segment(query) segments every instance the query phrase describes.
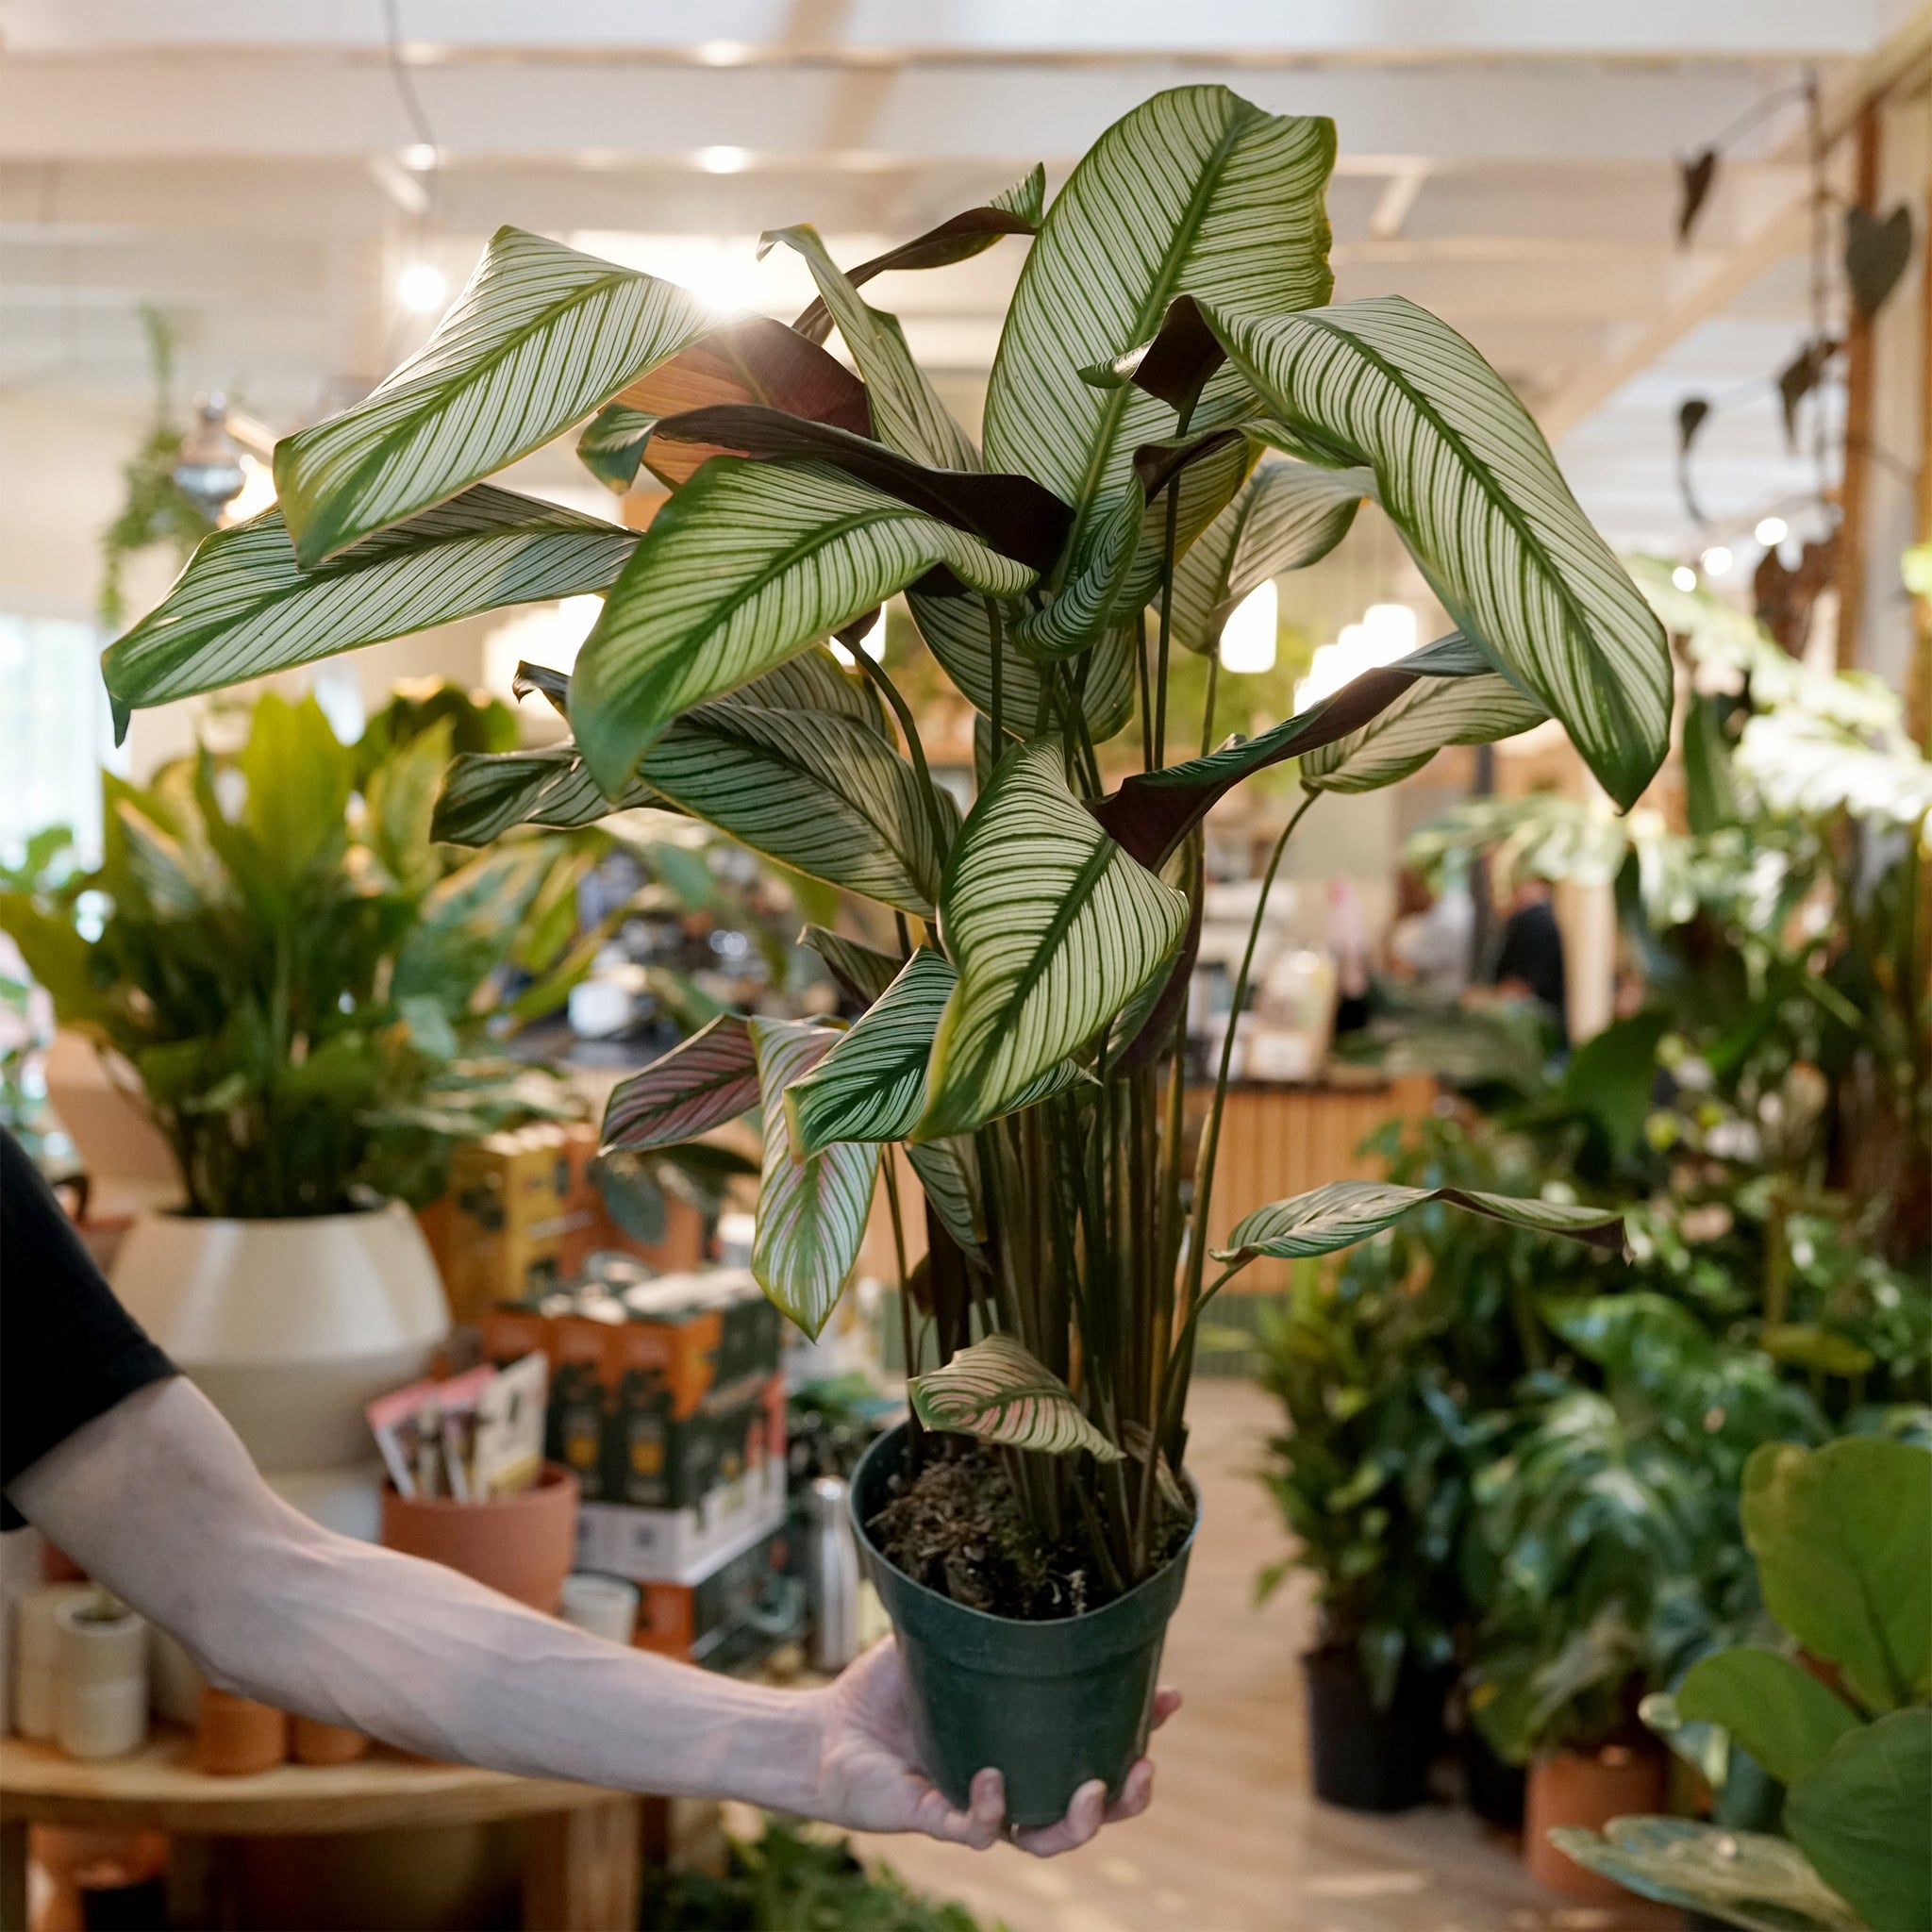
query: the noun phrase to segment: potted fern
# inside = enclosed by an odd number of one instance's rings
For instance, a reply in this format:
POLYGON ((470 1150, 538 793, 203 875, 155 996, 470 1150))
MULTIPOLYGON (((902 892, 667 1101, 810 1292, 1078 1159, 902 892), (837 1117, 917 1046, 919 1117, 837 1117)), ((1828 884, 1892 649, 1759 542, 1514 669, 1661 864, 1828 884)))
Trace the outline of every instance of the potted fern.
MULTIPOLYGON (((1249 774, 1297 758, 1304 795, 1274 856, 1321 796, 1391 783, 1447 743, 1484 742, 1556 715, 1613 798, 1627 808, 1665 753, 1673 683, 1661 628, 1575 504, 1509 388, 1445 325, 1400 298, 1328 305, 1328 121, 1269 115, 1221 87, 1160 93, 1105 133, 1047 208, 1042 175, 847 273, 806 225, 766 238, 802 254, 821 292, 794 324, 718 314, 677 287, 506 227, 425 346, 358 407, 278 446, 279 508, 204 545, 165 606, 106 654, 108 686, 121 706, 147 704, 515 600, 600 591, 606 603, 563 698, 575 741, 545 753, 458 759, 440 808, 445 836, 588 819, 618 803, 664 803, 897 915, 896 950, 813 937, 863 1014, 850 1028, 725 1016, 617 1092, 605 1126, 612 1146, 667 1146, 760 1105, 765 1145, 755 1268, 771 1297, 808 1333, 825 1323, 852 1266, 887 1144, 903 1143, 924 1191, 938 1364, 914 1382, 915 1425, 882 1441, 854 1484, 863 1550, 896 1616, 928 1768, 956 1803, 981 1764, 1002 1768, 1015 1823, 1058 1818, 1081 1782, 1119 1784, 1144 1740, 1162 1629, 1179 1594, 1196 1504, 1183 1474, 1185 1401, 1201 1311, 1248 1260, 1331 1252, 1388 1224, 1430 1192, 1351 1182, 1259 1210, 1212 1257, 1205 1243, 1223 1108, 1184 1144, 1178 1044, 1201 904, 1204 816, 1249 774), (1254 739, 1215 748, 1212 658, 1202 716, 1168 703, 1179 652, 1208 653, 1244 591, 1334 547, 1365 499, 1381 505, 1460 630, 1254 739), (1010 236, 1031 238, 974 441, 860 286, 880 271, 940 268, 1010 236), (929 653, 977 713, 978 797, 964 818, 931 780, 916 723, 888 670, 862 655, 851 677, 819 646, 903 591, 929 653), (512 495, 481 479, 586 420, 581 452, 620 489, 646 463, 674 493, 643 536, 512 495), (1139 716, 1143 767, 1108 788, 1098 749, 1139 716), (974 1509, 995 1523, 996 1544, 958 1531, 974 1509), (821 347, 836 326, 854 369, 821 347)), ((1612 1219, 1540 1201, 1447 1195, 1479 1213, 1615 1242, 1612 1219)))

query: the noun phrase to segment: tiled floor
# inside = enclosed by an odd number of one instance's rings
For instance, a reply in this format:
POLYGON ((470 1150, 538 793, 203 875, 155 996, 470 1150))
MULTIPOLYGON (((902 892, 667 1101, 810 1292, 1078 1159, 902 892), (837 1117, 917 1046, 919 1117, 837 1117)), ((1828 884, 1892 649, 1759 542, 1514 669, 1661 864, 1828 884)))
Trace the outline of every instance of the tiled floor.
POLYGON ((1164 1674, 1189 1700, 1158 1740, 1156 1803, 1142 1819, 1107 1831, 1081 1852, 1041 1862, 1002 1846, 985 1855, 908 1838, 867 1840, 862 1844, 929 1893, 961 1899, 991 1924, 1003 1919, 1013 1932, 1645 1932, 1681 1924, 1677 1914, 1631 1901, 1607 1907, 1563 1900, 1533 1884, 1522 1871, 1513 1843, 1458 1809, 1434 1806, 1388 1819, 1326 1807, 1309 1795, 1298 1657, 1311 1620, 1305 1593, 1285 1590, 1262 1608, 1251 1606, 1254 1573, 1284 1548, 1278 1517, 1251 1474, 1274 1416, 1270 1402, 1249 1383, 1211 1380, 1197 1384, 1190 1460, 1208 1506, 1184 1601, 1171 1631, 1164 1674))

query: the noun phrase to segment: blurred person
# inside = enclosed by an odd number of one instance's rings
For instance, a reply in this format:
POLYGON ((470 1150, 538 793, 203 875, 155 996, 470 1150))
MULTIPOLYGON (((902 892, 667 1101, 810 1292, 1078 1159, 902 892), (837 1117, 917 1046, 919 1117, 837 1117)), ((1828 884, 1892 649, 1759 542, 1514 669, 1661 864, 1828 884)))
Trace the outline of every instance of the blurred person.
POLYGON ((1474 938, 1474 906, 1461 868, 1451 870, 1445 861, 1442 891, 1433 893, 1420 871, 1403 866, 1397 879, 1397 916, 1390 933, 1387 949, 1389 966, 1392 975, 1410 984, 1418 997, 1434 1005, 1455 1005, 1466 991, 1472 979, 1474 938))
MULTIPOLYGON (((964 1809, 954 1807, 917 1765, 896 1642, 881 1642, 824 1689, 794 1692, 741 1682, 588 1635, 513 1602, 448 1569, 325 1531, 274 1495, 225 1421, 121 1307, 40 1174, 11 1135, 0 1130, 0 1529, 32 1523, 97 1581, 183 1643, 214 1686, 361 1732, 432 1758, 652 1793, 734 1799, 867 1832, 913 1831, 982 1848, 1003 1836, 1041 1857, 1071 1849, 1149 1804, 1153 1766, 1140 1759, 1111 1807, 1098 1779, 1080 1787, 1058 1824, 1006 1832, 1001 1774, 981 1770, 964 1809)), ((1157 1699, 1157 1723, 1179 1703, 1166 1690, 1157 1699)))
POLYGON ((1497 957, 1488 981, 1505 994, 1531 1000, 1541 1007, 1556 1031, 1560 1049, 1568 1050, 1567 984, 1562 936, 1554 913, 1550 885, 1545 880, 1524 876, 1514 883, 1497 957))

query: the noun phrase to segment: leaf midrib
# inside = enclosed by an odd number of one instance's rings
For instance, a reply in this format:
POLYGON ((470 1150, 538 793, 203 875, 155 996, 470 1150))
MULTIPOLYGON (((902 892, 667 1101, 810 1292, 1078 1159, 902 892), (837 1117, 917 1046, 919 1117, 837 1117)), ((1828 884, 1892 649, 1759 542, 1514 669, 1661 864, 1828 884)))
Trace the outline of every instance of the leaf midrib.
POLYGON ((1124 850, 1102 833, 1069 888, 1060 896, 1054 914, 1001 1008, 1005 1014, 1016 1017, 1043 974, 1046 965, 1116 859, 1127 858, 1124 850))

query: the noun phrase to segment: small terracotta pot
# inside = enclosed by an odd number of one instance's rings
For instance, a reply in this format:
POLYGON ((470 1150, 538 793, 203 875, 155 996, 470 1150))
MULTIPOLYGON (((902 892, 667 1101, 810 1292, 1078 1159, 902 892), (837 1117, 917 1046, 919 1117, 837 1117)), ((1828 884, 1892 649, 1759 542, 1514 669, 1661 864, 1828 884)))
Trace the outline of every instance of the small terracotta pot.
POLYGON ((363 1734, 350 1727, 330 1724, 298 1714, 291 1714, 291 1753, 296 1761, 310 1766, 329 1766, 345 1764, 360 1758, 369 1749, 370 1740, 363 1734))
POLYGON ((243 1775, 260 1773, 285 1761, 288 1754, 289 1722, 287 1713, 275 1707, 225 1692, 205 1682, 201 1688, 195 1743, 196 1768, 212 1775, 243 1775))
POLYGON ((1589 1753, 1565 1748, 1538 1757, 1529 1767, 1525 1798, 1524 1857, 1531 1875, 1552 1889, 1574 1897, 1615 1902, 1628 1895, 1615 1881, 1586 1871, 1550 1842, 1547 1834, 1555 1826, 1574 1826, 1600 1832, 1612 1818, 1660 1812, 1666 1797, 1666 1766, 1661 1753, 1640 1745, 1611 1744, 1589 1753))
POLYGON ((384 1492, 381 1542, 395 1551, 444 1564, 547 1615, 557 1613, 563 1583, 574 1565, 579 1490, 575 1474, 559 1464, 545 1463, 536 1487, 516 1494, 468 1503, 446 1498, 407 1498, 391 1490, 384 1492))

